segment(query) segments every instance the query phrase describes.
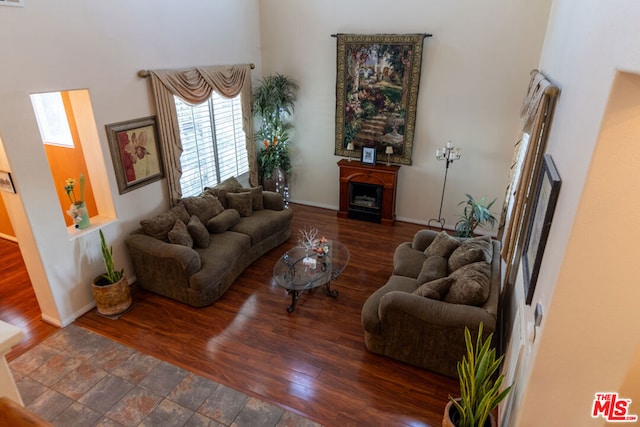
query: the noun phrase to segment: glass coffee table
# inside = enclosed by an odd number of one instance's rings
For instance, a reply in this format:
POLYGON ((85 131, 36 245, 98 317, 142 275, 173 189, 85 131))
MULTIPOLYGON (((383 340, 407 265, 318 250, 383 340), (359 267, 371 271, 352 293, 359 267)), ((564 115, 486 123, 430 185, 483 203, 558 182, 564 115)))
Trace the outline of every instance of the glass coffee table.
POLYGON ((303 292, 323 286, 327 295, 334 298, 338 296, 338 290, 331 290, 331 281, 337 279, 346 266, 349 260, 349 252, 346 246, 337 240, 327 240, 323 245, 323 250, 316 252, 312 250, 308 251, 302 247, 295 247, 286 252, 278 261, 274 267, 273 276, 279 286, 285 288, 292 298, 291 305, 286 309, 289 313, 293 312, 298 298, 303 292))

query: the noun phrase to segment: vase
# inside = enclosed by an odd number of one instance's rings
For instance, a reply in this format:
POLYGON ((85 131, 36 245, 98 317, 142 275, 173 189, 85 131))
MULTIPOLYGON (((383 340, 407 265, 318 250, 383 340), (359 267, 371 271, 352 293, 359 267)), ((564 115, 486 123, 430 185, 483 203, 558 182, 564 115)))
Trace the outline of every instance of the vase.
POLYGON ((263 180, 263 189, 267 191, 271 191, 279 193, 283 196, 284 202, 284 207, 288 209, 289 194, 288 183, 288 179, 283 169, 279 165, 272 171, 272 177, 269 179, 265 177, 263 180))
POLYGON ((122 313, 128 309, 133 304, 128 282, 124 275, 118 282, 111 284, 108 280, 101 276, 97 277, 92 284, 92 290, 98 313, 107 316, 114 316, 122 313))
POLYGON ((88 212, 84 201, 79 201, 72 204, 67 212, 67 213, 73 220, 76 228, 80 229, 84 229, 90 226, 90 221, 88 212))

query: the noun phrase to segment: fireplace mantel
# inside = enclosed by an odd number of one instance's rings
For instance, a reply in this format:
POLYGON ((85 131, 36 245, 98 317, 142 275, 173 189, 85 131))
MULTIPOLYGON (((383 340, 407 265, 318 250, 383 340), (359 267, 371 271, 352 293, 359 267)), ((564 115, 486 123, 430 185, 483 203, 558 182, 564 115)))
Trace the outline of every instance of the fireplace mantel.
POLYGON ((350 212, 350 183, 361 183, 365 184, 378 185, 382 187, 381 220, 380 222, 385 225, 393 225, 396 217, 395 210, 395 206, 397 179, 399 165, 393 165, 387 166, 383 164, 370 165, 362 163, 358 161, 342 159, 338 163, 340 170, 340 207, 338 213, 338 217, 344 218, 351 217, 350 212))

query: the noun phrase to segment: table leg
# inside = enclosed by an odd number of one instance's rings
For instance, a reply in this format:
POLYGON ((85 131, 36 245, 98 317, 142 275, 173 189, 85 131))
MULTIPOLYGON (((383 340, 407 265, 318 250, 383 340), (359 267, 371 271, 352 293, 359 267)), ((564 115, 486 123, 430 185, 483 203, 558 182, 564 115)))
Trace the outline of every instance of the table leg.
POLYGON ((295 309, 296 304, 300 291, 294 290, 288 290, 288 293, 291 294, 292 298, 292 300, 291 305, 287 308, 287 312, 290 313, 292 313, 295 309))

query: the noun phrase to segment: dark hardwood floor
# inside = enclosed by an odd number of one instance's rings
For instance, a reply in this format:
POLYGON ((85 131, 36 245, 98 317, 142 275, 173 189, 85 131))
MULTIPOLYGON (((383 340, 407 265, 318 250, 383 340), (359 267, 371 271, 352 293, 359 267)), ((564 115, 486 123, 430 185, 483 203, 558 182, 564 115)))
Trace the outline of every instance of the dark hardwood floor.
POLYGON ((41 320, 41 313, 21 254, 17 243, 0 238, 0 319, 21 329, 25 335, 24 339, 7 354, 7 359, 12 360, 57 331, 57 328, 41 320))
POLYGON ((448 394, 459 394, 457 381, 368 352, 364 346, 360 315, 362 304, 371 293, 385 283, 391 273, 393 251, 399 243, 410 240, 421 225, 401 223, 391 227, 349 219, 338 219, 335 211, 291 204, 295 213, 291 237, 288 242, 264 255, 247 268, 220 300, 208 307, 198 309, 143 291, 134 292, 135 307, 116 321, 101 317, 93 310, 75 321, 78 325, 236 389, 279 405, 328 426, 440 426, 448 394), (340 292, 336 299, 327 296, 321 288, 301 296, 293 313, 286 313, 291 298, 272 279, 273 266, 284 252, 297 244, 297 230, 317 227, 326 237, 342 241, 349 249, 351 257, 348 267, 331 286, 340 292))

